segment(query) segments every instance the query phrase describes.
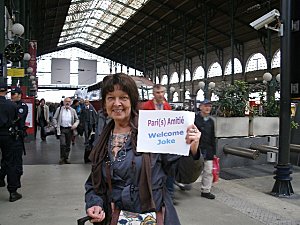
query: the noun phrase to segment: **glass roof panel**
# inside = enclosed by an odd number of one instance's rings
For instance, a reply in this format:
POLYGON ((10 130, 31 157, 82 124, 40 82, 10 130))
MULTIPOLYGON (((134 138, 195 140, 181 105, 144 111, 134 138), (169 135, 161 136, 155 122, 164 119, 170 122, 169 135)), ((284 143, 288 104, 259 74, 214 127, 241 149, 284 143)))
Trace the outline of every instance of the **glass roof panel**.
POLYGON ((107 39, 133 15, 138 10, 150 0, 72 0, 63 28, 58 45, 70 44, 72 43, 79 42, 97 48, 107 39), (89 32, 92 35, 88 35, 89 32))

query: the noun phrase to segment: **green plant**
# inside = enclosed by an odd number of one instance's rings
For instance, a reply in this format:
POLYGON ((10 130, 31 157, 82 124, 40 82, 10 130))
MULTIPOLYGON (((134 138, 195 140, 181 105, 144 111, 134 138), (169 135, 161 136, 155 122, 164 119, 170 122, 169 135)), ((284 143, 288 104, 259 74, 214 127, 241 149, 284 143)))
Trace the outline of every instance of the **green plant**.
POLYGON ((219 100, 215 103, 216 109, 217 107, 216 114, 217 116, 230 117, 244 117, 245 115, 245 111, 247 106, 247 102, 249 93, 249 88, 247 82, 243 81, 240 81, 236 80, 233 85, 223 83, 222 86, 216 89, 215 92, 219 98, 219 100))
POLYGON ((265 101, 262 103, 263 109, 262 115, 268 117, 278 117, 280 112, 279 107, 279 103, 275 100, 275 96, 271 96, 267 101, 265 101))
POLYGON ((295 122, 296 121, 291 121, 291 129, 298 129, 299 127, 299 123, 295 122))

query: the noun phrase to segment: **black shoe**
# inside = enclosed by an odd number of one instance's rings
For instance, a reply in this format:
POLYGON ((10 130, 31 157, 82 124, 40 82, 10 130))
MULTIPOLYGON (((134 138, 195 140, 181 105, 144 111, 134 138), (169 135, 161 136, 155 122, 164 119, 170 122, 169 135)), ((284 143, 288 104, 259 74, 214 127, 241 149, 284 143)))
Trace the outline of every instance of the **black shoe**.
POLYGON ((6 185, 5 181, 3 180, 5 179, 0 179, 0 187, 5 187, 6 185))
POLYGON ((66 158, 64 161, 65 164, 71 164, 70 161, 69 162, 66 158))
POLYGON ((59 165, 65 164, 65 160, 63 159, 62 158, 59 162, 59 165))
POLYGON ((84 161, 86 163, 90 163, 91 161, 87 158, 85 158, 84 161))
POLYGON ((178 204, 177 200, 173 199, 172 198, 173 205, 178 205, 178 204))
POLYGON ((202 191, 201 196, 202 197, 204 197, 208 199, 215 199, 215 195, 211 193, 203 193, 202 191))
POLYGON ((11 192, 10 194, 9 201, 12 202, 16 201, 22 198, 22 195, 17 192, 11 192))

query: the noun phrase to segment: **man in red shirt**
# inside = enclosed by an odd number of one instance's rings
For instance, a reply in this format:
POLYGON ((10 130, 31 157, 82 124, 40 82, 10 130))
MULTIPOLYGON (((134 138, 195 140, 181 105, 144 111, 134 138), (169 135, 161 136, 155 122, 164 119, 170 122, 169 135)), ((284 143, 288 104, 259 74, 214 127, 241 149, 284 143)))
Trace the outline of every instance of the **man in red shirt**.
POLYGON ((143 104, 142 109, 145 110, 170 110, 172 109, 168 102, 166 101, 164 96, 165 92, 165 87, 160 84, 155 84, 153 87, 153 92, 154 98, 151 100, 149 100, 143 104))
MULTIPOLYGON (((165 87, 160 84, 155 84, 153 87, 153 92, 154 98, 151 100, 149 100, 143 104, 141 108, 144 110, 170 110, 172 109, 170 105, 165 99, 164 94, 165 96, 165 87)), ((175 180, 173 176, 168 176, 166 182, 166 186, 172 197, 173 199, 174 197, 174 182, 175 180)))

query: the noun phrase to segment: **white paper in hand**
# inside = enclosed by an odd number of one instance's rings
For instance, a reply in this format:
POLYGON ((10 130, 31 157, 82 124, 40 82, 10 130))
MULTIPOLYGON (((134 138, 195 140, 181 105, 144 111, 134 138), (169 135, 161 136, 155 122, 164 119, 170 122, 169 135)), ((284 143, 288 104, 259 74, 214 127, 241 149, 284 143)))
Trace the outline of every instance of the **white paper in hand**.
POLYGON ((137 152, 165 153, 168 153, 182 155, 189 155, 190 145, 186 144, 185 140, 187 127, 192 124, 194 124, 194 120, 195 116, 194 112, 182 111, 160 110, 139 110, 139 123, 138 127, 137 148, 137 152))

